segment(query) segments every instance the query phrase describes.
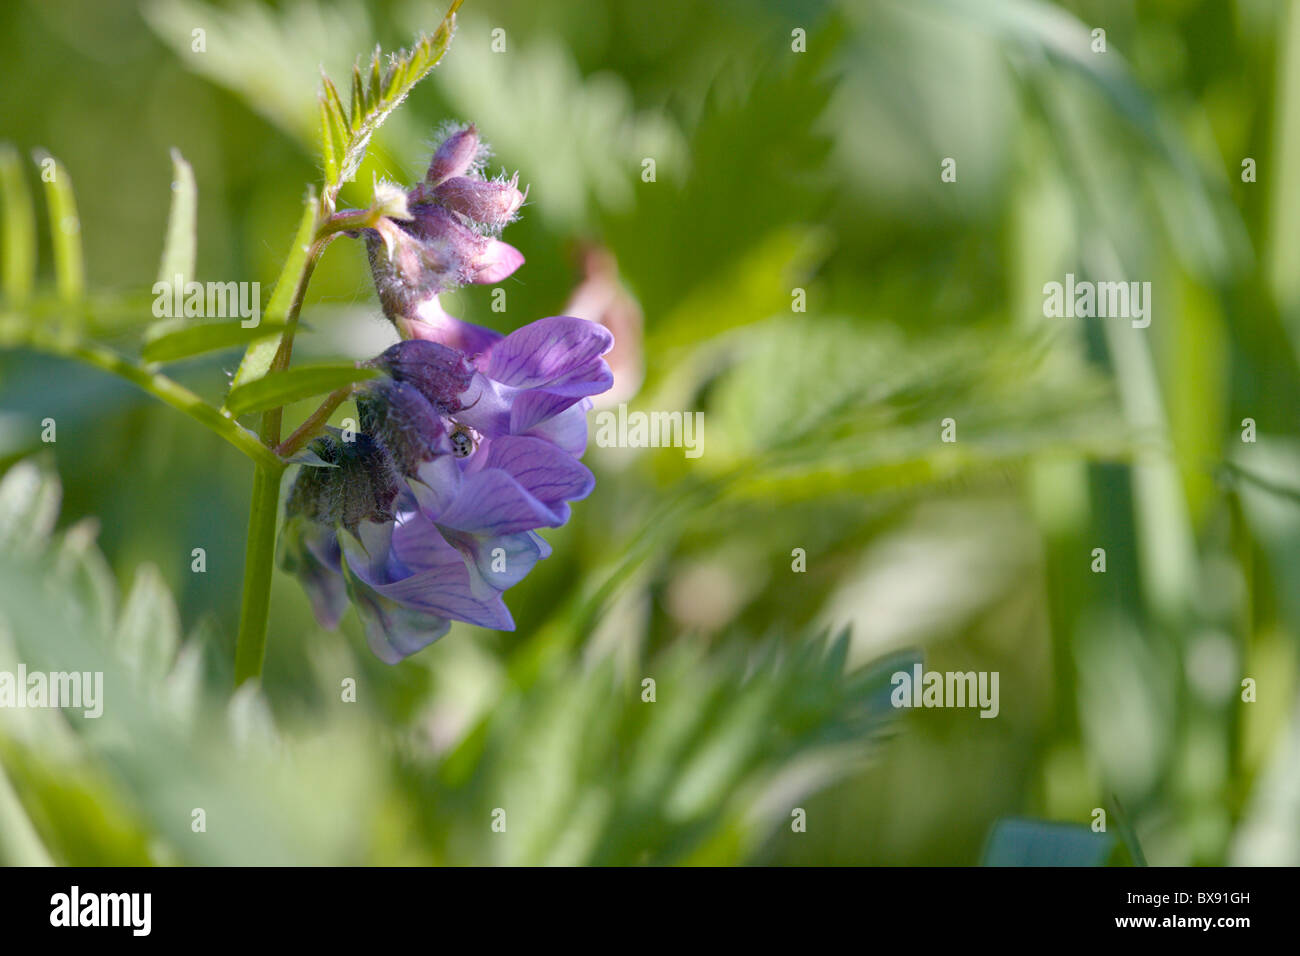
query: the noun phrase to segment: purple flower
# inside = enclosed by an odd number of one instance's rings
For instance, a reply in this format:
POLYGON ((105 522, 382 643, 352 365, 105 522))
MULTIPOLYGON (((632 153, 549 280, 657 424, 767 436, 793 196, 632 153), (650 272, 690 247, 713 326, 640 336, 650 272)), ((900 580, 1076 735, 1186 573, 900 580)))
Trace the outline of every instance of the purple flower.
POLYGON ((587 398, 610 389, 614 379, 603 357, 613 346, 613 336, 602 326, 583 319, 561 316, 541 319, 506 336, 456 320, 458 338, 483 346, 475 355, 435 341, 416 339, 393 345, 373 363, 400 381, 415 383, 435 403, 460 405, 454 410, 458 421, 491 439, 504 435, 527 435, 544 439, 577 457, 585 451, 587 398), (460 361, 453 372, 449 367, 455 356, 460 361), (438 380, 437 386, 429 380, 431 369, 438 380), (436 394, 438 388, 455 390, 436 394))
POLYGON ((438 322, 440 309, 424 321, 419 314, 421 307, 430 303, 437 309, 437 293, 466 284, 494 284, 510 276, 524 261, 522 253, 495 237, 515 217, 526 196, 518 188, 518 178, 487 180, 482 173, 483 148, 473 125, 450 133, 436 151, 425 180, 407 192, 407 207, 413 218, 403 221, 384 218, 375 227, 364 231, 372 271, 384 313, 408 337, 416 336, 412 327, 422 321, 438 322))
POLYGON ((551 550, 536 529, 562 526, 570 517, 570 502, 591 494, 595 478, 582 463, 591 397, 612 387, 612 375, 603 357, 614 343, 608 330, 572 316, 545 318, 507 335, 457 320, 442 311, 437 294, 465 283, 499 283, 524 262, 520 252, 495 237, 516 215, 524 199, 516 179, 487 180, 482 172, 485 151, 473 126, 452 130, 433 155, 425 180, 407 192, 408 220, 382 219, 363 232, 381 305, 405 339, 369 363, 388 374, 366 385, 356 397, 361 429, 352 442, 333 432, 312 443, 316 459, 301 470, 289 494, 279 555, 282 567, 301 577, 321 625, 335 627, 350 600, 360 613, 371 649, 392 664, 443 636, 454 619, 488 628, 513 629, 514 624, 501 596, 551 550))
POLYGON ((515 626, 501 596, 550 552, 535 530, 563 525, 570 516, 570 503, 591 493, 595 478, 578 459, 585 449, 588 398, 609 388, 613 378, 602 356, 613 346, 606 329, 583 319, 554 317, 540 320, 505 336, 468 325, 465 337, 487 345, 475 353, 419 338, 396 344, 371 363, 388 374, 367 386, 357 399, 361 430, 352 443, 331 434, 312 447, 323 465, 303 467, 290 493, 281 548, 281 566, 302 578, 321 624, 335 627, 349 598, 361 614, 371 649, 392 664, 446 634, 452 619, 508 631, 515 626))

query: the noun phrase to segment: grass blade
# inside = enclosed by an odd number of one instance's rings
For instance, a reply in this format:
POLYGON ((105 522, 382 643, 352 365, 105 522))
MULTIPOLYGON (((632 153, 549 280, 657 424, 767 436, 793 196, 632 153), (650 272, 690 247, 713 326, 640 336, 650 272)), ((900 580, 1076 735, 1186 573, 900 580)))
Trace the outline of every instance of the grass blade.
POLYGON ((3 267, 0 287, 11 305, 20 305, 29 298, 33 287, 36 262, 36 232, 32 202, 17 151, 11 145, 3 144, 0 148, 0 199, 3 203, 3 219, 0 226, 3 243, 3 267))

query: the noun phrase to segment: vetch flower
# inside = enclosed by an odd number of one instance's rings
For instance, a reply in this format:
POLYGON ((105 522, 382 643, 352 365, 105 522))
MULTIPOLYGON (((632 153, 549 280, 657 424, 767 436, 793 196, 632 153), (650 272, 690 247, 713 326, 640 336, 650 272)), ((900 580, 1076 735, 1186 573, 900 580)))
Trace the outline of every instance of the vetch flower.
MULTIPOLYGON (((405 492, 391 456, 380 442, 360 433, 350 442, 331 435, 313 442, 313 452, 332 467, 303 467, 286 501, 286 520, 280 543, 280 565, 301 578, 321 626, 336 627, 349 600, 358 610, 371 650, 387 663, 396 663, 447 633, 453 619, 491 628, 513 630, 513 621, 500 596, 505 587, 480 586, 462 554, 419 512, 409 491, 405 492)), ((548 547, 537 538, 532 562, 548 553, 548 547)))
POLYGON ((476 353, 418 338, 394 345, 370 363, 388 374, 366 385, 357 398, 360 432, 352 444, 330 435, 312 446, 323 466, 304 466, 288 496, 281 565, 301 578, 323 626, 335 626, 349 597, 362 618, 372 650, 392 664, 446 634, 452 619, 506 631, 515 627, 501 596, 550 553, 536 529, 563 525, 571 515, 569 502, 587 496, 595 485, 592 474, 578 459, 585 449, 587 397, 608 389, 613 379, 603 357, 613 345, 609 332, 596 324, 569 316, 536 321, 506 336, 467 325, 473 339, 488 344, 476 353))
POLYGON ((406 193, 406 208, 412 218, 405 220, 383 218, 364 234, 372 273, 385 314, 406 337, 420 337, 421 324, 436 329, 445 324, 454 330, 458 323, 438 307, 437 294, 467 284, 494 284, 510 276, 525 261, 521 252, 495 236, 515 217, 526 196, 518 188, 518 178, 487 180, 482 173, 483 148, 473 125, 450 133, 436 151, 425 179, 406 193))
POLYGON ((570 516, 570 503, 591 494, 595 477, 579 460, 586 448, 589 398, 610 389, 613 379, 604 357, 614 344, 609 330, 583 319, 564 316, 544 318, 506 335, 453 318, 442 311, 437 294, 465 283, 499 283, 523 263, 523 255, 496 237, 524 202, 515 177, 489 181, 482 174, 485 151, 473 126, 452 129, 435 152, 424 181, 407 192, 385 186, 389 213, 363 232, 381 306, 405 339, 368 363, 387 374, 364 384, 355 396, 361 430, 350 443, 334 432, 313 442, 314 461, 303 466, 289 494, 280 549, 281 567, 301 577, 321 625, 335 627, 349 601, 358 609, 372 651, 392 664, 443 636, 453 620, 510 631, 515 625, 501 597, 551 551, 536 530, 563 525, 570 516))
POLYGON ((505 336, 467 323, 462 336, 483 347, 474 354, 434 341, 414 339, 392 346, 372 364, 387 371, 395 380, 415 383, 429 399, 454 414, 457 420, 491 439, 505 435, 529 435, 544 439, 577 457, 585 451, 588 397, 608 390, 614 379, 603 357, 614 346, 611 332, 594 322, 565 315, 540 319, 505 336))

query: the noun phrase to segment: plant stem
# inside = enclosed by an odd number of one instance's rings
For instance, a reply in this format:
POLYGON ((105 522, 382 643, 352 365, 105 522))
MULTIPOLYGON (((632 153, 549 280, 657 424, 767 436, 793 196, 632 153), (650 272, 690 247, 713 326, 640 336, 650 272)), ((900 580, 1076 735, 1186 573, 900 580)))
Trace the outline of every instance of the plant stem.
POLYGON ((282 443, 277 447, 276 452, 281 458, 289 458, 311 439, 318 435, 334 410, 352 395, 353 386, 349 385, 331 392, 319 407, 282 443))
MULTIPOLYGON (((270 366, 270 371, 282 371, 289 368, 299 317, 306 291, 318 260, 333 236, 317 237, 312 244, 295 285, 293 295, 285 317, 286 327, 282 333, 278 347, 270 366)), ((261 418, 260 437, 265 446, 273 448, 279 445, 283 407, 265 411, 261 418)))
POLYGON ((285 466, 277 460, 275 465, 257 465, 252 492, 245 557, 240 621, 235 656, 235 682, 237 686, 250 679, 260 677, 265 655, 277 526, 277 514, 280 484, 285 466))
MULTIPOLYGON (((263 447, 274 460, 274 465, 258 465, 252 489, 244 568, 240 620, 236 646, 234 675, 236 686, 261 676, 265 655, 270 604, 270 589, 274 569, 279 491, 285 464, 271 449, 278 445, 283 408, 265 411, 261 418, 259 446, 263 447)), ((286 314, 286 326, 271 365, 272 370, 283 370, 289 366, 297 324, 305 293, 316 263, 331 237, 318 237, 313 242, 295 282, 292 298, 286 314)))
POLYGON ((79 360, 125 379, 161 401, 201 423, 247 455, 260 467, 282 467, 282 463, 271 449, 258 440, 257 436, 183 386, 164 375, 147 368, 99 345, 40 335, 32 338, 29 344, 36 349, 60 356, 79 360))

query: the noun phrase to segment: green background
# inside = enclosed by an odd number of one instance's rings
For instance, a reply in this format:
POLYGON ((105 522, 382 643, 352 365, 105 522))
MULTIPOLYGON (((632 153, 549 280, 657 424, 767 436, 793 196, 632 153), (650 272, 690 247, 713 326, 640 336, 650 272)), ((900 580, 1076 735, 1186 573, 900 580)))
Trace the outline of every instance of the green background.
MULTIPOLYGON (((296 580, 276 576, 264 685, 230 696, 251 465, 218 439, 103 373, 15 347, 0 355, 0 666, 105 670, 105 718, 0 709, 0 861, 83 863, 978 863, 997 820, 1019 816, 1086 827, 1105 809, 1108 836, 1153 864, 1300 863, 1300 726, 1296 674, 1300 589, 1300 10, 1264 0, 753 2, 466 2, 448 56, 380 132, 344 204, 366 205, 374 177, 416 182, 444 121, 475 121, 501 167, 531 186, 522 219, 503 235, 526 255, 497 314, 487 286, 444 297, 449 312, 506 330, 564 311, 589 243, 609 249, 645 321, 619 337, 620 393, 632 409, 704 411, 704 452, 590 448, 597 489, 550 538, 556 553, 506 596, 519 629, 497 634, 465 626, 396 668, 373 659, 350 612, 338 634, 319 630, 296 580), (891 709, 887 674, 921 657, 929 670, 999 672, 1001 711, 891 709), (1066 276, 1152 283, 1151 327, 1116 319, 1044 318, 1042 285, 1066 276), (44 418, 57 421, 57 442, 40 441, 44 418)), ((38 294, 8 322, 55 321, 49 235, 34 148, 57 155, 75 186, 96 338, 130 355, 138 349, 166 228, 173 146, 192 164, 199 189, 198 279, 261 282, 265 304, 318 168, 315 97, 321 64, 338 80, 377 42, 389 51, 436 27, 444 9, 430 2, 84 2, 0 7, 0 138, 17 149, 41 228, 38 294)), ((335 242, 316 271, 303 314, 300 360, 370 357, 391 341, 358 244, 335 242)), ((238 350, 169 368, 186 385, 219 403, 238 350)), ((1030 829, 1047 847, 1079 830, 1030 829)))

